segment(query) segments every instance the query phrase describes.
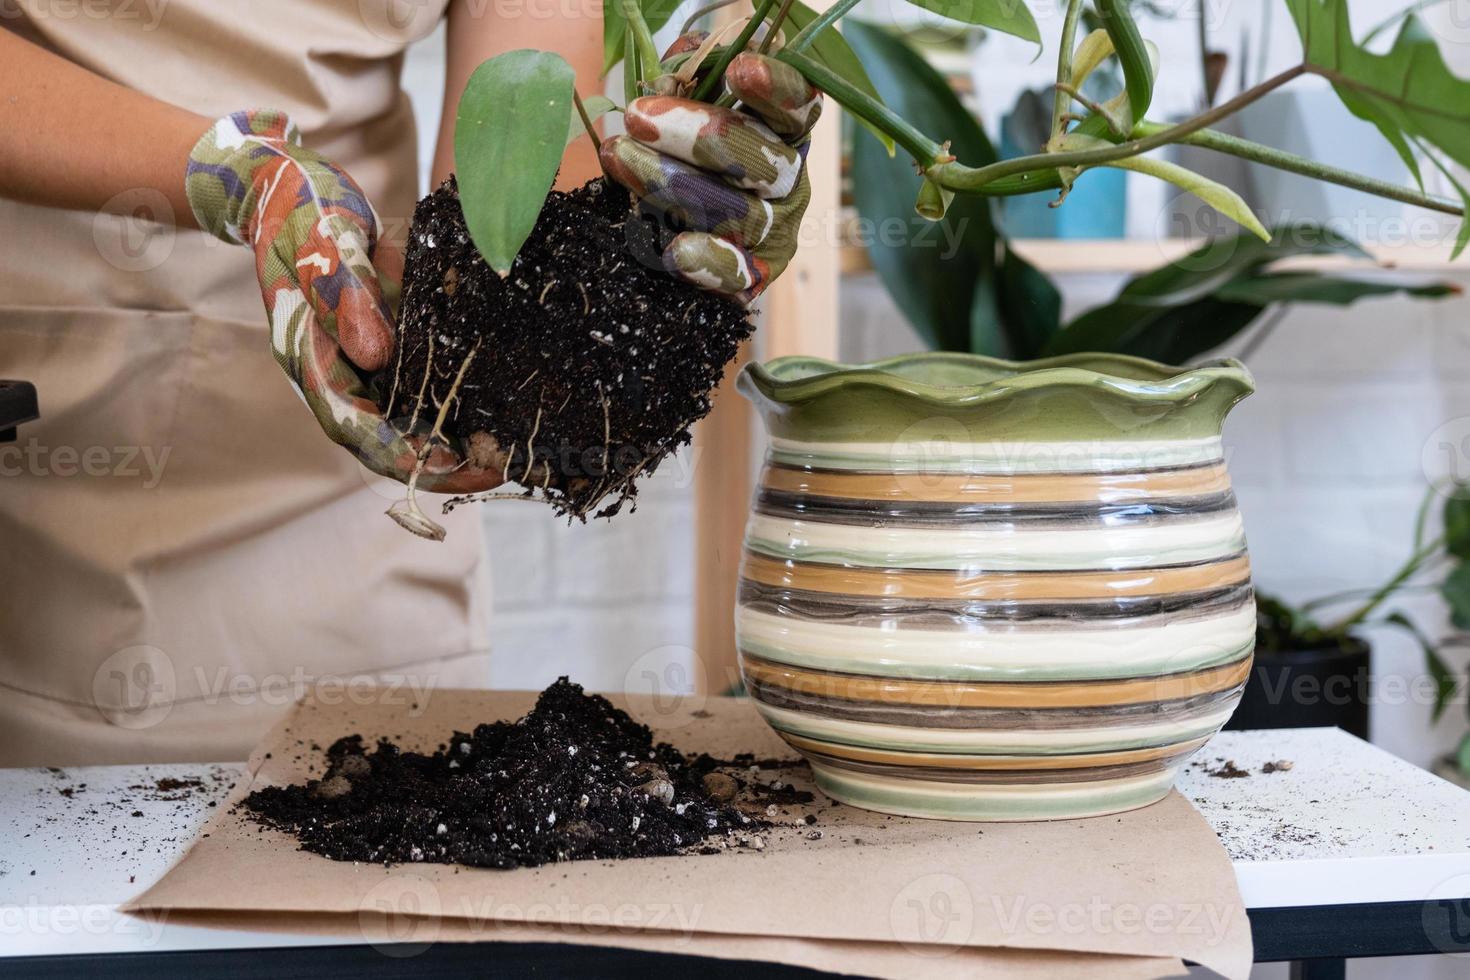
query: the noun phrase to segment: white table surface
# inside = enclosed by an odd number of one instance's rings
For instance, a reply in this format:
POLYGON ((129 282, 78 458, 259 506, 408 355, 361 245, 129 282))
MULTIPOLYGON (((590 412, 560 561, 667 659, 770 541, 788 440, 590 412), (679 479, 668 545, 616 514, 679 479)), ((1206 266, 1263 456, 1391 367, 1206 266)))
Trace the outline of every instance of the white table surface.
MULTIPOLYGON (((1178 784, 1217 832, 1232 859, 1246 908, 1372 903, 1470 897, 1470 793, 1336 729, 1221 733, 1191 762, 1178 784), (1262 768, 1282 760, 1291 768, 1268 773, 1262 768), (1227 763, 1248 776, 1223 778, 1227 763)), ((363 940, 200 928, 153 917, 124 916, 116 909, 158 879, 183 852, 245 768, 235 764, 0 770, 0 928, 0 956, 342 944, 363 940), (199 786, 160 792, 158 779, 198 780, 199 786)))

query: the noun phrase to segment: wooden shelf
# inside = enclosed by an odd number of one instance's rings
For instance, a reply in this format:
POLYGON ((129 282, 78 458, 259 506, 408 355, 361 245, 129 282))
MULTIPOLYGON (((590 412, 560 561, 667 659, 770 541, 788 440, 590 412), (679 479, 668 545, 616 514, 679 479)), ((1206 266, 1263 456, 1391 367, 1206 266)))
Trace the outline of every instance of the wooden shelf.
MULTIPOLYGON (((1148 270, 1181 257, 1200 245, 1198 241, 1185 239, 1143 240, 1115 239, 1093 240, 1024 239, 1013 242, 1016 251, 1033 264, 1052 274, 1129 274, 1148 270)), ((1368 246, 1367 250, 1383 268, 1420 272, 1470 272, 1470 254, 1452 264, 1449 246, 1368 246)), ((1282 261, 1280 269, 1366 269, 1373 263, 1368 260, 1339 256, 1305 256, 1282 261)), ((842 247, 840 267, 843 275, 856 275, 871 271, 872 267, 865 249, 849 234, 842 247)))

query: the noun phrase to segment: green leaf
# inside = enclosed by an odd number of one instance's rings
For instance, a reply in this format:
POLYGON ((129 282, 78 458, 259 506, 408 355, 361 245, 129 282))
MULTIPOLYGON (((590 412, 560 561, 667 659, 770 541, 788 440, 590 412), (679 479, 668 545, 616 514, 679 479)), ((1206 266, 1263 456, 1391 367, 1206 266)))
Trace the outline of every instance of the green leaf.
MULTIPOLYGON (((833 26, 822 30, 813 40, 807 54, 854 86, 857 90, 882 103, 883 98, 875 87, 864 64, 842 33, 833 26)), ((819 16, 814 10, 797 0, 792 1, 782 28, 789 39, 819 16)), ((896 147, 892 137, 860 117, 853 117, 882 143, 890 157, 895 155, 896 147)), ((846 26, 851 26, 855 21, 847 20, 846 26)))
POLYGON ((1160 306, 1174 306, 1212 294, 1242 273, 1292 256, 1333 254, 1367 259, 1369 255, 1354 241, 1326 227, 1304 223, 1274 228, 1269 242, 1248 234, 1214 239, 1184 257, 1135 278, 1124 287, 1119 299, 1160 306))
POLYGON ((1442 512, 1445 547, 1450 554, 1460 559, 1470 559, 1470 500, 1455 494, 1447 498, 1442 512))
POLYGON ((1071 84, 1080 91, 1092 73, 1105 59, 1114 53, 1114 46, 1105 29, 1097 29, 1090 32, 1078 45, 1073 56, 1071 84))
POLYGON ((1450 605, 1452 621, 1457 628, 1463 630, 1470 630, 1470 564, 1459 564, 1447 575, 1440 588, 1441 594, 1450 605))
POLYGON ((1251 324, 1266 308, 1258 305, 1227 302, 1208 297, 1176 307, 1147 306, 1119 301, 1086 311, 1057 333, 1043 350, 1043 356, 1096 351, 1128 354, 1172 364, 1186 363, 1224 343, 1251 324))
POLYGON ((1457 259, 1470 242, 1470 192, 1451 171, 1434 154, 1425 152, 1427 157, 1451 184, 1460 196, 1464 213, 1462 217, 1451 255, 1451 260, 1457 259))
POLYGON ((1162 160, 1144 157, 1131 157, 1103 164, 1108 167, 1137 171, 1167 181, 1194 195, 1219 212, 1255 234, 1264 241, 1269 241, 1271 236, 1238 193, 1225 186, 1178 165, 1162 160))
POLYGON ((1382 55, 1370 52, 1353 40, 1347 0, 1286 0, 1303 43, 1305 61, 1312 70, 1328 79, 1348 110, 1374 124, 1407 161, 1414 157, 1407 144, 1410 137, 1420 137, 1465 167, 1470 165, 1470 81, 1457 76, 1449 70, 1434 40, 1415 16, 1406 18, 1390 50, 1382 55))
POLYGON ((1421 285, 1413 285, 1330 276, 1311 272, 1287 272, 1242 277, 1220 288, 1215 295, 1221 299, 1265 305, 1278 302, 1307 302, 1338 305, 1348 305, 1362 298, 1399 294, 1424 298, 1439 298, 1461 294, 1461 288, 1451 283, 1437 282, 1421 285))
MULTIPOLYGON (((862 236, 874 267, 896 304, 930 348, 963 351, 972 349, 972 330, 985 322, 986 306, 976 307, 977 286, 993 277, 996 260, 996 234, 987 196, 957 195, 942 222, 925 222, 913 213, 921 182, 910 160, 894 158, 871 134, 855 131, 852 154, 852 191, 862 236), (978 319, 972 322, 972 309, 979 308, 978 319)), ((845 25, 848 42, 868 67, 876 89, 896 113, 926 132, 943 132, 952 139, 955 154, 980 165, 997 159, 993 146, 942 76, 906 44, 881 29, 850 20, 845 25)))
POLYGON ((1129 10, 1127 0, 1096 0, 1096 6, 1104 27, 1112 43, 1125 75, 1125 90, 1130 108, 1130 126, 1143 119, 1151 104, 1156 68, 1129 10))
POLYGON ((1024 39, 1040 45, 1041 37, 1037 23, 1023 0, 906 0, 911 4, 941 15, 964 23, 986 27, 1024 39))
POLYGON ((471 238, 490 266, 504 277, 509 271, 517 253, 531 233, 561 162, 572 109, 574 70, 559 54, 519 49, 488 60, 473 73, 459 102, 455 130, 455 163, 462 208, 471 238))
POLYGON ((1147 357, 1170 363, 1185 363, 1221 345, 1251 324, 1269 303, 1290 298, 1311 301, 1312 287, 1305 279, 1277 281, 1267 270, 1272 263, 1294 255, 1321 254, 1367 255, 1354 242, 1327 229, 1305 224, 1277 228, 1269 243, 1249 234, 1214 240, 1187 255, 1128 282, 1113 302, 1087 311, 1058 332, 1044 348, 1045 355, 1087 351, 1107 351, 1147 357), (1281 291, 1287 281, 1295 283, 1300 292, 1289 297, 1281 291), (1253 285, 1257 279, 1268 279, 1264 285, 1253 285))
POLYGON ((1429 639, 1404 614, 1396 612, 1385 616, 1385 622, 1398 626, 1412 635, 1420 645, 1425 657, 1426 666, 1436 686, 1435 702, 1432 711, 1432 721, 1438 721, 1455 692, 1457 684, 1454 675, 1429 639))
POLYGON ((1038 358, 1060 329, 1061 296, 1056 286, 1048 276, 1028 262, 1011 248, 1003 238, 997 281, 997 302, 1001 320, 1006 325, 1009 342, 1009 357, 1016 359, 1038 358))
MULTIPOLYGON (((625 56, 626 45, 626 32, 629 25, 621 10, 619 0, 603 0, 604 60, 602 71, 604 75, 625 56)), ((680 5, 679 0, 639 0, 639 6, 651 32, 656 32, 665 25, 680 5)))
MULTIPOLYGON (((583 105, 590 120, 595 122, 609 111, 622 111, 611 99, 601 95, 593 95, 583 99, 583 105)), ((569 145, 587 133, 587 131, 580 114, 576 112, 574 107, 569 123, 566 145, 569 145)))
POLYGON ((956 349, 991 357, 1012 358, 1013 352, 1000 313, 993 274, 980 277, 975 283, 969 313, 970 331, 967 343, 956 349))

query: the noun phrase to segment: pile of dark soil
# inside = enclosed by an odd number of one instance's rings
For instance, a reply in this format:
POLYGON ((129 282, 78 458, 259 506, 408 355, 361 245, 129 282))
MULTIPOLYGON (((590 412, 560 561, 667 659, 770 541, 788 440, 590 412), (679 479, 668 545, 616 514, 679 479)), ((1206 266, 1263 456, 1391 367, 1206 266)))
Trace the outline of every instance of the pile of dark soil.
POLYGON ((468 235, 452 177, 417 206, 409 238, 395 361, 378 381, 383 410, 402 428, 436 418, 441 405, 453 398, 444 428, 479 465, 497 465, 513 480, 573 517, 610 516, 636 493, 636 479, 653 472, 663 458, 690 441, 689 426, 710 411, 710 393, 752 328, 742 307, 668 275, 660 258, 669 233, 635 211, 625 190, 598 178, 570 193, 552 192, 508 276, 502 279, 485 263, 468 235))
POLYGON ((726 846, 762 846, 752 832, 767 826, 763 820, 746 816, 729 803, 742 781, 717 771, 718 762, 705 756, 689 761, 669 744, 654 744, 651 732, 600 696, 589 695, 563 677, 541 694, 534 709, 518 721, 478 725, 473 733, 457 732, 433 754, 406 753, 384 739, 368 752, 360 735, 343 738, 327 749, 329 769, 321 779, 286 787, 270 787, 252 793, 241 804, 259 823, 294 834, 304 849, 333 859, 383 863, 432 862, 499 868, 542 865, 553 861, 661 856, 697 851, 713 852, 708 840, 719 837, 726 846))

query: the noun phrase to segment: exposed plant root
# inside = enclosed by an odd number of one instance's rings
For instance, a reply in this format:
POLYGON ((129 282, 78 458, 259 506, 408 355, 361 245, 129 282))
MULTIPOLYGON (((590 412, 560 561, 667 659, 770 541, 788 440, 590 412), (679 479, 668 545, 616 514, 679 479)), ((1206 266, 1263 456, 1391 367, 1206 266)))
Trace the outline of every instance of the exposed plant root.
MULTIPOLYGON (((417 502, 417 483, 432 452, 436 440, 446 442, 443 429, 451 405, 455 403, 466 374, 480 347, 479 340, 461 363, 455 378, 442 402, 433 428, 418 452, 414 468, 406 485, 406 496, 404 500, 394 503, 387 512, 400 526, 424 538, 436 541, 443 541, 447 533, 442 526, 424 514, 417 502)), ((427 385, 428 371, 425 375, 427 385)))

